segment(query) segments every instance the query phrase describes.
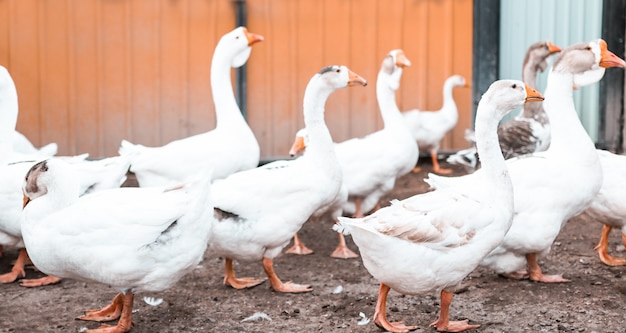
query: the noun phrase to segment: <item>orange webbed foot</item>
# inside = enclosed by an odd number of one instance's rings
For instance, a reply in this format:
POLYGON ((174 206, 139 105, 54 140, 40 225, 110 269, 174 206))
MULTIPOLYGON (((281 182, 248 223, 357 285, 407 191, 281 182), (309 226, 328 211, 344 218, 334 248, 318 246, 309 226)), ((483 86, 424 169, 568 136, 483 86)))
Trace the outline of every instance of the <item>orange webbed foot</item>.
POLYGON ((224 284, 231 287, 235 289, 242 289, 251 288, 256 286, 264 282, 266 280, 264 279, 258 279, 250 277, 236 278, 232 277, 234 278, 229 278, 224 280, 224 284))
POLYGON ((422 168, 420 167, 415 167, 410 171, 413 173, 418 173, 422 171, 422 168))
POLYGON ((19 277, 25 277, 26 275, 24 269, 12 269, 12 271, 4 274, 0 275, 0 283, 4 283, 3 284, 15 282, 19 277))
POLYGON ((312 250, 302 243, 298 244, 294 244, 293 246, 286 250, 286 253, 291 254, 302 255, 306 255, 311 254, 315 251, 312 250))
POLYGON ((446 325, 446 323, 440 323, 438 320, 429 325, 430 327, 434 327, 440 332, 460 332, 471 329, 479 328, 481 325, 470 325, 468 320, 456 321, 448 321, 446 325))
POLYGON ((377 317, 374 322, 379 327, 389 332, 400 333, 404 333, 417 329, 417 326, 408 326, 406 325, 402 322, 390 322, 385 319, 387 318, 381 318, 377 317))
POLYGON ((504 277, 509 279, 520 280, 529 279, 530 276, 527 270, 520 270, 518 271, 507 273, 500 274, 504 277))
POLYGON ((123 298, 122 294, 116 295, 111 304, 101 309, 91 310, 85 311, 85 315, 75 318, 79 320, 102 322, 114 320, 120 318, 123 308, 123 298))
POLYGON ((20 286, 27 287, 36 287, 50 285, 59 283, 62 279, 54 276, 47 276, 42 278, 36 279, 22 279, 20 282, 20 286))
POLYGON ((276 284, 272 284, 272 289, 278 292, 291 293, 298 293, 311 292, 312 290, 311 286, 309 285, 303 285, 294 283, 290 281, 288 281, 288 282, 276 284))
POLYGON ((531 273, 530 280, 538 282, 549 283, 563 283, 570 282, 570 280, 568 279, 562 278, 564 277, 560 274, 556 275, 543 275, 545 274, 537 275, 532 275, 531 273))
POLYGON ((82 332, 89 333, 124 333, 129 331, 132 326, 128 328, 124 327, 122 327, 118 324, 119 325, 113 326, 104 324, 99 327, 95 329, 89 329, 82 332))
POLYGON ((360 256, 354 252, 346 246, 345 245, 343 246, 337 246, 337 248, 332 252, 330 256, 334 258, 342 259, 357 258, 360 256))

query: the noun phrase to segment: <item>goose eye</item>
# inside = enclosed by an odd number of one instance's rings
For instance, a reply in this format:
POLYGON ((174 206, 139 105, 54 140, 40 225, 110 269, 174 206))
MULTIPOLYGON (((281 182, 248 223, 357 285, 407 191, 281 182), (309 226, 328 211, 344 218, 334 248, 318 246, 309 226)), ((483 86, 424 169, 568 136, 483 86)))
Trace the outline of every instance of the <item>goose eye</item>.
POLYGON ((515 85, 514 83, 511 87, 514 89, 518 88, 517 87, 516 83, 515 85))
POLYGON ((588 46, 584 48, 586 49, 585 50, 589 51, 593 49, 589 46, 588 46))
POLYGON ((236 36, 236 39, 239 39, 240 37, 241 36, 236 36))
POLYGON ((340 69, 336 69, 336 72, 339 73, 342 71, 340 69))

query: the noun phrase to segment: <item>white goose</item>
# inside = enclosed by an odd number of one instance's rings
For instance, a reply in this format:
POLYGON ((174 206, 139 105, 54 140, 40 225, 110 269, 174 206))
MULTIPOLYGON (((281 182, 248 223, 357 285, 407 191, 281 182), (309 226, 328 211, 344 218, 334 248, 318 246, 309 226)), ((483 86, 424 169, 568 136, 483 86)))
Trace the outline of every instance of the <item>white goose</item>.
MULTIPOLYGON (((501 124, 498 130, 500 145, 505 159, 538 151, 543 151, 548 148, 550 141, 550 131, 548 118, 541 103, 528 103, 523 106, 523 112, 514 118, 501 124)), ((522 71, 522 81, 533 88, 537 88, 537 73, 545 71, 548 65, 547 59, 552 55, 561 51, 561 48, 547 41, 533 43, 528 49, 523 60, 522 71)), ((476 148, 470 148, 449 156, 447 161, 454 164, 460 164, 470 166, 473 172, 478 164, 475 156, 476 148)), ((466 130, 466 140, 472 137, 471 130, 466 130)))
POLYGON ((89 282, 96 282, 112 286, 120 291, 111 304, 100 310, 90 310, 77 319, 100 322, 120 319, 115 327, 105 325, 85 332, 126 332, 130 330, 134 293, 141 291, 161 291, 170 287, 185 274, 195 268, 202 258, 209 238, 211 213, 209 196, 210 184, 208 180, 198 186, 186 188, 182 186, 166 190, 157 187, 149 188, 127 188, 113 189, 79 197, 79 185, 75 180, 71 166, 58 159, 52 159, 35 164, 27 173, 24 188, 25 199, 22 226, 22 233, 29 255, 36 267, 47 274, 89 282))
MULTIPOLYGON (((452 75, 445 80, 443 87, 443 104, 441 109, 436 111, 426 111, 415 109, 402 112, 406 125, 409 129, 421 151, 429 151, 433 166, 433 171, 442 174, 450 174, 452 170, 439 167, 437 154, 439 150, 441 142, 446 134, 455 127, 458 121, 458 110, 453 95, 453 87, 469 87, 464 77, 457 75, 452 75)), ((417 167, 414 171, 420 170, 417 167)))
POLYGON ((486 255, 500 243, 511 224, 513 213, 513 190, 506 164, 499 148, 496 132, 499 120, 509 112, 520 106, 526 101, 535 101, 543 99, 539 93, 516 80, 502 80, 494 82, 480 100, 476 117, 477 148, 483 159, 483 172, 481 176, 481 186, 461 193, 453 187, 417 195, 401 201, 394 201, 391 206, 383 208, 364 218, 358 219, 341 218, 335 229, 351 235, 360 250, 364 265, 373 277, 381 282, 374 318, 376 324, 386 330, 393 332, 406 332, 417 328, 400 322, 390 323, 386 316, 386 299, 390 288, 404 294, 417 294, 434 291, 441 291, 441 310, 438 320, 430 324, 440 331, 458 332, 480 326, 469 325, 467 321, 449 321, 449 310, 454 288, 475 268, 486 255))
MULTIPOLYGON (((340 191, 333 201, 326 206, 322 207, 313 214, 312 218, 319 220, 327 217, 334 221, 343 214, 343 205, 347 202, 349 195, 348 190, 344 183, 342 182, 340 191)), ((306 148, 309 143, 309 138, 304 127, 297 132, 293 143, 289 153, 291 157, 306 153, 306 148)), ((331 257, 344 259, 357 257, 359 256, 347 247, 344 235, 339 232, 339 242, 335 250, 331 253, 331 257)), ((286 253, 304 255, 313 253, 313 251, 304 244, 299 238, 298 233, 294 234, 292 247, 286 250, 286 253)))
POLYGON ((252 287, 264 281, 252 278, 236 278, 232 265, 232 260, 251 261, 263 261, 263 266, 273 289, 280 292, 311 292, 310 286, 290 283, 282 283, 274 271, 273 260, 289 242, 291 238, 316 211, 332 202, 340 190, 342 174, 335 152, 332 139, 324 120, 324 105, 330 94, 337 89, 355 85, 365 85, 366 81, 344 66, 330 66, 324 68, 309 81, 304 96, 304 120, 310 141, 306 155, 275 168, 261 167, 236 173, 224 179, 216 180, 213 185, 213 193, 215 208, 215 221, 209 246, 210 251, 214 254, 225 258, 225 284, 238 289, 252 287))
MULTIPOLYGON (((605 41, 600 39, 573 45, 566 49, 555 62, 549 74, 543 106, 549 117, 551 130, 551 145, 546 151, 507 160, 515 193, 515 217, 511 228, 502 243, 481 263, 510 278, 529 278, 534 281, 547 282, 568 282, 560 275, 544 275, 538 263, 538 258, 548 254, 551 246, 566 221, 585 210, 590 204, 600 189, 603 181, 602 167, 595 147, 578 118, 573 101, 573 86, 584 86, 598 81, 603 75, 606 67, 624 67, 624 62, 608 50, 605 41)), ((452 184, 470 186, 481 185, 475 175, 482 171, 479 170, 472 175, 448 179, 431 174, 427 181, 436 189, 452 184)))
MULTIPOLYGON (((21 248, 18 257, 10 272, 0 275, 0 283, 10 283, 25 275, 24 267, 29 259, 24 247, 21 230, 20 221, 23 194, 22 189, 23 178, 27 171, 37 162, 31 161, 13 163, 5 166, 0 166, 0 254, 4 246, 21 248)), ((72 165, 75 177, 79 183, 79 195, 83 195, 107 189, 120 187, 126 179, 126 174, 130 165, 128 160, 121 156, 112 157, 100 160, 85 160, 87 154, 70 157, 53 157, 54 160, 59 159, 72 165)), ((19 281, 22 286, 31 287, 53 284, 60 281, 59 277, 49 276, 37 279, 23 279, 19 281)))
POLYGON ((230 68, 242 66, 248 59, 253 44, 263 40, 262 36, 250 33, 245 27, 239 27, 221 37, 215 49, 211 66, 211 86, 216 110, 216 127, 211 131, 171 142, 161 147, 147 147, 140 145, 135 145, 123 139, 119 154, 127 156, 131 159, 131 172, 135 173, 140 186, 169 186, 193 180, 196 174, 211 170, 216 179, 223 178, 233 173, 258 166, 260 154, 259 144, 243 116, 236 102, 232 87, 230 68))
POLYGON ((349 199, 343 207, 343 213, 356 217, 361 217, 378 206, 380 198, 393 189, 397 178, 410 172, 416 164, 418 159, 418 149, 412 136, 405 124, 395 100, 395 91, 400 87, 400 81, 404 67, 410 66, 410 62, 401 50, 391 50, 383 60, 377 79, 376 88, 376 95, 380 111, 384 124, 384 128, 361 138, 354 138, 335 144, 338 159, 342 169, 343 181, 349 192, 349 199))

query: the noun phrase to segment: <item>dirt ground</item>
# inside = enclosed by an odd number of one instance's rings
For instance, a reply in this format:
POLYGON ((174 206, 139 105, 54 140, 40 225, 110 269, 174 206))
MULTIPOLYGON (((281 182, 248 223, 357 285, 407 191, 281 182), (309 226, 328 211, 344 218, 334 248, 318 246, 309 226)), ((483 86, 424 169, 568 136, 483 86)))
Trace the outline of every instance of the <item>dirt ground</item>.
MULTIPOLYGON (((306 294, 279 294, 269 289, 267 282, 248 290, 235 290, 222 285, 223 259, 207 257, 194 271, 183 278, 174 288, 158 294, 136 294, 133 333, 176 332, 380 332, 374 323, 360 325, 361 313, 369 319, 373 314, 379 285, 364 268, 360 259, 341 260, 328 257, 337 243, 337 235, 331 228, 330 221, 306 223, 300 233, 302 240, 316 252, 306 256, 285 254, 275 260, 276 271, 283 280, 312 285, 314 291, 306 294), (147 305, 143 297, 161 298, 163 302, 157 306, 147 305), (255 313, 265 314, 265 319, 246 320, 255 313)), ((563 273, 570 283, 549 285, 523 281, 510 281, 482 268, 478 269, 467 278, 455 297, 451 307, 451 317, 456 320, 466 318, 482 327, 471 332, 625 332, 626 284, 624 274, 626 267, 613 268, 602 265, 593 249, 600 236, 601 225, 572 220, 568 223, 555 243, 551 255, 540 262, 546 274, 563 273)), ((99 324, 74 320, 86 309, 100 308, 111 301, 117 291, 103 285, 66 280, 56 285, 33 289, 22 288, 16 283, 0 286, 0 332, 78 332, 86 327, 95 328, 99 324)), ((390 321, 400 321, 420 327, 415 332, 434 332, 428 326, 438 315, 439 295, 404 296, 392 291, 388 299, 388 314, 390 321)), ((399 180, 395 189, 386 199, 403 198, 427 190, 422 180, 431 165, 425 161, 420 173, 407 175, 399 180)), ((235 267, 238 276, 265 277, 260 263, 237 263, 235 267)), ((618 234, 615 230, 610 239, 611 252, 619 256, 626 256, 618 234)), ((16 250, 8 250, 0 260, 0 272, 6 272, 17 255, 16 250)), ((26 271, 29 278, 42 276, 33 269, 26 271)), ((349 247, 357 249, 348 237, 349 247)))

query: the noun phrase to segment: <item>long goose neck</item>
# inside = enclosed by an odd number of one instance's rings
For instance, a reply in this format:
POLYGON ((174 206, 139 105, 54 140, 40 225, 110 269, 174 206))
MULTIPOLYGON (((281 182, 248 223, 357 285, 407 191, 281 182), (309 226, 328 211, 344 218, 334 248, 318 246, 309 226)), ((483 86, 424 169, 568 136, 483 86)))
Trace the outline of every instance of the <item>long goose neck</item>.
POLYGON ((456 113, 456 104, 454 100, 453 93, 454 83, 450 80, 446 80, 443 87, 443 102, 442 111, 445 111, 447 114, 452 115, 456 113))
POLYGON ((223 123, 228 124, 246 123, 236 101, 232 85, 231 76, 231 66, 228 58, 221 55, 220 49, 216 48, 212 62, 211 67, 210 79, 216 114, 216 122, 217 126, 223 123))
POLYGON ((497 131, 499 119, 493 115, 495 112, 494 107, 480 100, 478 108, 483 108, 477 113, 475 122, 476 146, 478 154, 483 162, 482 165, 483 172, 486 177, 486 181, 494 182, 494 186, 489 187, 494 189, 494 196, 497 198, 512 189, 512 185, 509 176, 508 169, 499 144, 497 131), (504 186, 499 185, 504 183, 504 186))
POLYGON ((308 133, 309 143, 306 156, 326 155, 330 153, 334 154, 333 144, 331 135, 325 123, 324 117, 325 103, 333 90, 313 83, 306 89, 303 100, 304 116, 304 122, 307 133, 308 133))
POLYGON ((573 149, 580 150, 584 147, 596 151, 592 142, 577 115, 573 99, 573 89, 574 81, 572 73, 564 73, 551 71, 549 75, 547 85, 544 96, 543 106, 549 118, 551 126, 551 137, 550 150, 555 149, 573 149))
POLYGON ((402 68, 397 68, 392 75, 388 74, 381 70, 378 75, 376 86, 376 94, 378 103, 383 121, 385 127, 392 126, 393 124, 402 123, 403 119, 395 99, 395 91, 392 87, 392 85, 399 86, 399 83, 402 72, 402 68))
MULTIPOLYGON (((528 62, 524 64, 522 72, 522 80, 524 84, 532 88, 536 89, 537 85, 537 75, 538 67, 534 62, 529 60, 528 62)), ((547 121, 546 117, 547 118, 543 112, 543 106, 542 102, 534 102, 530 103, 525 103, 523 107, 523 117, 530 118, 534 118, 540 121, 547 121), (538 116, 542 119, 537 119, 538 116)))

